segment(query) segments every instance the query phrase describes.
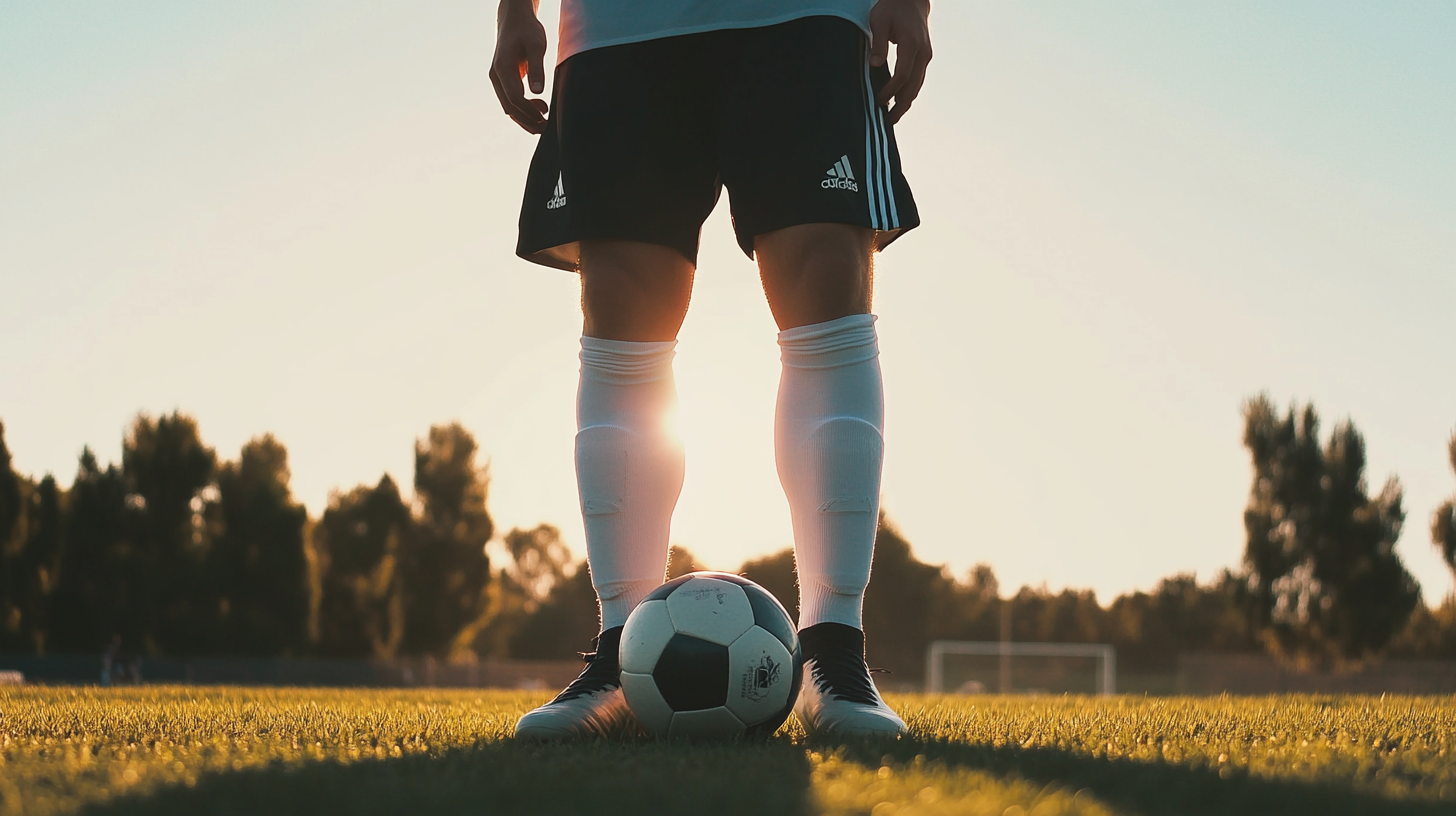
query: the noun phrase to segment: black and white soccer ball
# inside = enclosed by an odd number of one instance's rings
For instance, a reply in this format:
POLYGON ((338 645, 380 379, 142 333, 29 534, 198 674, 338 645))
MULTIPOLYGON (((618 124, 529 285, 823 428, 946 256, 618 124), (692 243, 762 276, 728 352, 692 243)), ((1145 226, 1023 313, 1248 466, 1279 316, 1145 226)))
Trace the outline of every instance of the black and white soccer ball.
POLYGON ((690 573, 665 584, 646 597, 628 617, 620 645, 621 685, 628 705, 649 733, 662 736, 718 739, 772 733, 787 719, 797 697, 802 677, 802 654, 795 626, 782 605, 769 591, 738 575, 705 571, 690 573))

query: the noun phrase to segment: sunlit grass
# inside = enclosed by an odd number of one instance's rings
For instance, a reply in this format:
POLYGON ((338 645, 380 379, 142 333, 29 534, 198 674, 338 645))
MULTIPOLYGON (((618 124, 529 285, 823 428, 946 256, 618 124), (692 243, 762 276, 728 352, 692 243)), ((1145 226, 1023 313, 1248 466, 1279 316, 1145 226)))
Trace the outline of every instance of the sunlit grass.
POLYGON ((895 697, 913 732, 907 740, 810 741, 792 724, 767 742, 715 745, 636 741, 535 746, 509 738, 516 717, 545 698, 539 693, 463 690, 384 690, 147 687, 130 689, 24 688, 0 692, 0 812, 11 814, 114 813, 694 813, 1050 816, 1054 814, 1231 813, 1456 813, 1456 700, 1445 698, 1285 697, 1251 698, 895 697))

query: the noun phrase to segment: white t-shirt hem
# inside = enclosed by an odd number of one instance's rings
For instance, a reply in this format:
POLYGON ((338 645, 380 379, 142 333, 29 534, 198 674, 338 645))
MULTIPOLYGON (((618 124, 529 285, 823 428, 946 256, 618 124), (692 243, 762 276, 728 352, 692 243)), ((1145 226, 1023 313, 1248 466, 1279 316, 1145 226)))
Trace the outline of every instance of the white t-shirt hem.
POLYGON ((870 33, 864 21, 840 9, 832 8, 812 8, 799 10, 775 17, 736 21, 718 21, 699 25, 660 30, 592 42, 581 45, 564 43, 557 56, 557 66, 579 53, 600 48, 719 30, 727 30, 766 27, 809 17, 823 16, 844 19, 856 25, 869 37, 870 33))

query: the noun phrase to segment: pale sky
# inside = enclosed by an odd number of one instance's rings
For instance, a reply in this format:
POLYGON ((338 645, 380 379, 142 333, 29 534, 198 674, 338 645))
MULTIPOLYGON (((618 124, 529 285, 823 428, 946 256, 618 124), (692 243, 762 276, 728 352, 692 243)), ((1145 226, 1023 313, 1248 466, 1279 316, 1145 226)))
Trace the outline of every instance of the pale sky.
MULTIPOLYGON (((1314 399, 1327 423, 1350 416, 1367 437, 1372 491, 1393 473, 1405 483, 1408 523, 1398 549, 1433 603, 1453 586, 1428 537, 1431 511, 1456 489, 1444 449, 1456 422, 1456 10, 1452 2, 941 2, 931 16, 936 55, 923 96, 899 128, 900 150, 925 223, 879 258, 877 299, 888 418, 884 505, 924 559, 962 572, 983 560, 1007 583, 1096 588, 1102 600, 1184 570, 1205 579, 1240 560, 1250 469, 1241 441, 1240 402, 1263 389, 1279 401, 1314 399)), ((296 494, 318 515, 331 491, 391 475, 409 485, 413 443, 432 423, 458 419, 475 432, 492 466, 491 509, 501 529, 547 521, 561 526, 575 554, 584 552, 571 460, 579 314, 576 277, 513 257, 521 185, 534 141, 501 114, 487 78, 495 8, 486 2, 0 3, 0 417, 19 471, 71 480, 82 445, 119 460, 121 432, 136 412, 190 411, 221 456, 232 457, 250 436, 272 431, 289 447, 296 494)), ((790 544, 789 518, 772 463, 771 422, 778 367, 774 330, 751 263, 735 249, 723 206, 705 226, 698 283, 677 359, 689 471, 672 538, 720 569, 790 544)))

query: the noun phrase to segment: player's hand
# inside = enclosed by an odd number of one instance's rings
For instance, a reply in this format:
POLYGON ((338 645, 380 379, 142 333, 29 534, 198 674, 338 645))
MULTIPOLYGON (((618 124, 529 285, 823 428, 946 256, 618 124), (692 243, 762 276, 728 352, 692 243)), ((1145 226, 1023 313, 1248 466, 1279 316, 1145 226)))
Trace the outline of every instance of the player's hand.
POLYGON ((504 112, 528 132, 539 135, 545 128, 548 105, 544 99, 526 97, 522 79, 529 81, 530 93, 541 94, 544 90, 544 60, 547 44, 545 31, 536 16, 534 0, 502 0, 498 12, 498 34, 490 74, 491 80, 504 112))
POLYGON ((927 68, 932 56, 928 19, 930 10, 929 0, 878 0, 870 12, 871 48, 871 66, 878 67, 885 65, 888 58, 889 45, 892 41, 896 46, 896 59, 891 79, 877 94, 876 101, 881 105, 889 105, 892 99, 895 104, 887 113, 889 123, 896 123, 908 110, 923 86, 927 68))

